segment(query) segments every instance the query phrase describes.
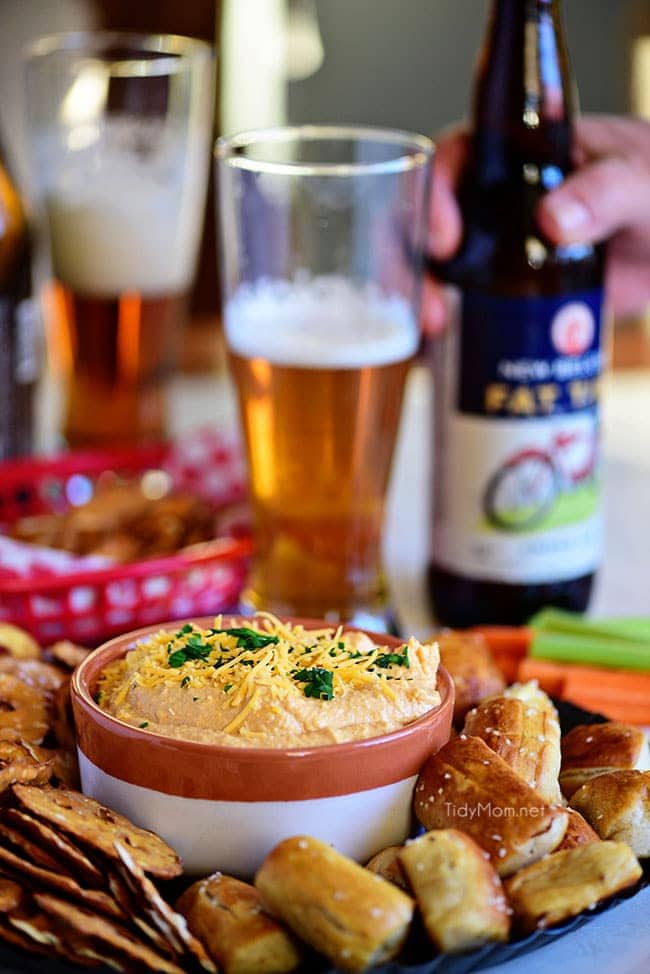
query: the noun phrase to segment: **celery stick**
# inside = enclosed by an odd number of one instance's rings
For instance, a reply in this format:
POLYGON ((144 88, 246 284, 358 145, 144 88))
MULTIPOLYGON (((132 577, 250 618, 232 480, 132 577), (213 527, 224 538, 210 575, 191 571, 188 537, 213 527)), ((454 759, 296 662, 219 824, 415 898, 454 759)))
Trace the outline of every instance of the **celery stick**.
POLYGON ((562 662, 641 670, 650 670, 650 642, 606 638, 589 635, 577 636, 577 635, 536 630, 529 653, 535 658, 562 662))
POLYGON ((542 610, 531 619, 529 624, 535 631, 565 633, 580 636, 587 636, 602 637, 635 642, 650 642, 650 617, 629 617, 598 619, 589 619, 575 613, 550 608, 542 610))

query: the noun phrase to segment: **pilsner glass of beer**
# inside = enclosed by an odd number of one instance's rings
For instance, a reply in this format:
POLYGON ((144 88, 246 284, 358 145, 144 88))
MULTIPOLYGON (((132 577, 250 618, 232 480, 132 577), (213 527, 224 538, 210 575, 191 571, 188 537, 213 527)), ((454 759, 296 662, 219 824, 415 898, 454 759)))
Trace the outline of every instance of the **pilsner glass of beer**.
POLYGON ((188 292, 194 276, 202 227, 213 126, 214 68, 212 48, 201 41, 170 35, 141 35, 99 31, 43 37, 30 48, 27 59, 27 112, 34 181, 48 231, 53 280, 46 290, 45 312, 50 359, 64 386, 64 436, 72 447, 159 438, 165 430, 166 389, 181 337, 188 292))
POLYGON ((381 552, 385 498, 407 372, 419 344, 418 309, 432 150, 431 141, 416 135, 373 128, 307 127, 272 129, 220 139, 217 144, 225 330, 246 445, 254 520, 255 554, 243 608, 369 625, 384 625, 389 617, 381 552))

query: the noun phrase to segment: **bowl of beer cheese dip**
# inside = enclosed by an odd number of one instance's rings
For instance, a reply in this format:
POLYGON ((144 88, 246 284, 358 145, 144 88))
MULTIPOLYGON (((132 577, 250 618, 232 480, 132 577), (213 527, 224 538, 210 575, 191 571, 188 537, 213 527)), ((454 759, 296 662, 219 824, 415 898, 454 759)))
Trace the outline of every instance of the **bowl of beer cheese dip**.
POLYGON ((165 837, 180 853, 187 871, 203 873, 216 868, 242 876, 251 876, 273 846, 290 835, 310 833, 362 862, 383 847, 403 841, 408 834, 413 787, 421 766, 449 737, 453 708, 453 685, 440 664, 437 645, 308 620, 283 620, 261 613, 251 618, 221 617, 163 624, 113 639, 90 655, 73 675, 72 692, 83 791, 165 837))

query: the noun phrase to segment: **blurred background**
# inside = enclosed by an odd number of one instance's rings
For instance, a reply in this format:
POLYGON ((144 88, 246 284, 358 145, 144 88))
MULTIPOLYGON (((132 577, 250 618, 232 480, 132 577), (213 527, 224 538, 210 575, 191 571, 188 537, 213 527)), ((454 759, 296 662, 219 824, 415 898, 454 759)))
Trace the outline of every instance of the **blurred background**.
MULTIPOLYGON (((36 254, 46 256, 46 219, 39 219, 36 188, 28 162, 23 54, 34 38, 57 32, 111 30, 189 35, 215 44, 218 52, 217 98, 202 116, 201 156, 205 175, 212 137, 253 128, 292 123, 362 123, 433 133, 467 114, 478 45, 483 36, 490 0, 0 0, 0 146, 27 201, 36 254)), ((110 365, 100 385, 89 383, 92 407, 76 411, 95 425, 100 401, 123 436, 139 434, 136 423, 124 423, 114 405, 120 382, 142 414, 143 389, 172 393, 168 412, 172 482, 202 488, 226 479, 234 509, 218 527, 218 535, 245 534, 247 525, 237 508, 245 487, 240 452, 229 443, 185 439, 185 432, 204 422, 228 431, 235 426, 234 400, 226 377, 215 237, 215 196, 212 178, 204 210, 200 199, 190 221, 195 230, 202 215, 200 258, 186 319, 186 280, 178 293, 166 293, 172 275, 165 269, 160 296, 131 281, 101 292, 80 287, 38 259, 36 287, 29 294, 43 293, 51 367, 41 370, 36 397, 38 353, 32 351, 33 301, 26 300, 27 314, 16 320, 14 334, 29 339, 12 343, 30 367, 27 380, 0 347, 0 361, 9 377, 0 376, 0 421, 10 415, 1 398, 10 399, 18 383, 30 409, 17 408, 38 452, 49 452, 66 442, 61 421, 66 381, 82 372, 75 358, 82 344, 92 365, 110 365), (181 356, 160 368, 164 344, 155 328, 147 332, 143 309, 169 297, 183 300, 181 356), (87 320, 81 304, 87 297, 101 313, 108 344, 95 341, 90 328, 80 330, 88 341, 76 342, 76 319, 87 320), (151 355, 141 354, 145 334, 155 334, 151 355), (155 376, 151 383, 141 378, 146 365, 155 376), (35 401, 37 417, 32 425, 31 403, 35 401), (48 292, 64 299, 47 303, 48 292)), ((650 345, 650 307, 631 320, 617 321, 613 349, 614 375, 604 425, 615 433, 607 453, 609 511, 606 570, 596 611, 603 614, 648 612, 644 585, 630 583, 629 566, 646 564, 650 543, 641 526, 650 524, 650 456, 638 446, 648 438, 650 345)), ((583 111, 650 116, 650 0, 561 0, 583 111)), ((399 472, 389 505, 386 559, 401 590, 395 597, 414 631, 431 629, 430 615, 420 617, 428 540, 421 527, 428 521, 428 443, 430 386, 420 368, 405 431, 394 469, 399 472), (411 481, 413 457, 419 461, 420 480, 411 481)), ((152 232, 148 196, 153 182, 147 174, 135 207, 127 193, 112 190, 112 161, 97 180, 113 225, 115 200, 166 257, 181 235, 152 232)), ((31 482, 8 487, 6 476, 0 486, 0 516, 5 493, 11 510, 32 514, 31 501, 43 499, 31 482)), ((67 471, 54 499, 81 505, 92 489, 91 474, 69 478, 76 495, 68 495, 67 471)), ((86 184, 75 183, 68 192, 70 208, 84 214, 86 184)), ((117 595, 138 610, 147 579, 117 595)), ((43 125, 59 125, 61 113, 47 107, 43 125)), ((82 625, 95 619, 84 603, 75 618, 82 625)), ((232 574, 233 592, 241 586, 241 556, 233 557, 240 575, 232 574)), ((11 220, 0 220, 0 239, 11 237, 11 220)), ((45 80, 43 103, 49 106, 53 84, 45 80)), ((40 167, 40 177, 55 172, 49 161, 40 167)), ((183 184, 196 192, 199 180, 194 175, 183 184)), ((109 622, 124 631, 123 615, 115 616, 109 622)), ((201 82, 198 93, 212 92, 214 85, 201 82)), ((225 504, 216 487, 210 503, 225 504)), ((113 606, 99 588, 98 604, 113 606)), ((169 195, 180 213, 180 192, 169 195)), ((111 262, 91 257, 90 262, 102 268, 111 262)), ((215 595, 206 582, 201 598, 215 595)), ((120 533, 131 546, 131 528, 120 533)), ((29 265, 28 245, 20 256, 29 265)), ((94 184, 86 194, 93 203, 94 184)), ((141 600, 149 612, 148 593, 141 600)), ((131 230, 123 238, 134 243, 131 230)))
MULTIPOLYGON (((401 127, 429 133, 462 116, 467 110, 473 64, 486 17, 489 0, 184 0, 13 0, 0 0, 0 125, 8 157, 28 199, 30 192, 23 120, 21 51, 30 40, 45 33, 96 27, 175 32, 216 41, 220 54, 220 74, 215 133, 286 122, 358 122, 401 127)), ((583 111, 633 112, 650 116, 650 3, 646 0, 564 0, 568 34, 583 111)), ((215 197, 208 198, 200 267, 192 299, 192 315, 184 361, 185 371, 200 370, 219 362, 218 330, 214 327, 219 300, 212 212, 215 197)), ((618 330, 616 358, 619 365, 650 363, 649 322, 635 321, 618 330)))

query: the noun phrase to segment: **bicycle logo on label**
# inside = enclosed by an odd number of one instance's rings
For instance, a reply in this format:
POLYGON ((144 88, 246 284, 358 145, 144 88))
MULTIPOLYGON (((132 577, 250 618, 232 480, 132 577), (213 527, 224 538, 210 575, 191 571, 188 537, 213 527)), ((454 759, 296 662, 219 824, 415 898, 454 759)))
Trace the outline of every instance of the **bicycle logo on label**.
POLYGON ((596 430, 558 433, 547 450, 534 447, 522 449, 504 462, 491 477, 486 488, 483 501, 484 513, 491 525, 500 529, 514 532, 530 530, 540 525, 550 513, 559 497, 585 484, 593 478, 596 472, 598 451, 596 430))

